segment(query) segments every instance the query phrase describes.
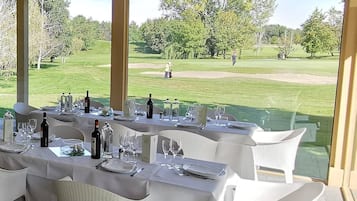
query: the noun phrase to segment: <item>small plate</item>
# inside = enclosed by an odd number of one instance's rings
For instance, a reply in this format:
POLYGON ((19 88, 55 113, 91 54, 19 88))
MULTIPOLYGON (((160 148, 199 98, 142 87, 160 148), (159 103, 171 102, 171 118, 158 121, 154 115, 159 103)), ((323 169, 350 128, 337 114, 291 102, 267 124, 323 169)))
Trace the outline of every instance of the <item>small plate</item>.
POLYGON ((137 167, 135 163, 128 162, 118 159, 109 159, 108 161, 101 164, 101 167, 106 170, 113 172, 119 173, 123 173, 126 174, 131 173, 136 170, 137 167))
POLYGON ((19 153, 25 150, 27 147, 26 145, 18 144, 0 144, 0 150, 6 152, 15 153, 19 153))
POLYGON ((114 116, 114 120, 125 121, 134 121, 136 117, 132 117, 118 116, 114 116))
POLYGON ((183 170, 188 172, 189 173, 196 175, 203 176, 201 177, 212 179, 216 179, 220 176, 221 176, 225 174, 225 170, 221 168, 205 166, 197 164, 184 164, 183 166, 183 170))

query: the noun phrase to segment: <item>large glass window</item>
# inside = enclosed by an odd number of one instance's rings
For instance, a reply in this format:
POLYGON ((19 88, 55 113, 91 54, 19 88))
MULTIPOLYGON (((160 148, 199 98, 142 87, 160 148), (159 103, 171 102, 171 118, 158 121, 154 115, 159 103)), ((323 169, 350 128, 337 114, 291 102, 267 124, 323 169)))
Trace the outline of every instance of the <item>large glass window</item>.
POLYGON ((297 154, 295 174, 323 179, 327 179, 327 175, 333 119, 343 12, 342 14, 343 2, 336 0, 310 2, 312 1, 300 2, 279 0, 271 1, 253 1, 249 4, 238 1, 207 1, 196 5, 185 1, 174 4, 170 1, 160 0, 144 1, 130 0, 129 49, 129 95, 144 103, 148 94, 152 93, 156 107, 161 107, 166 97, 172 100, 176 98, 181 101, 181 115, 184 115, 187 106, 193 103, 206 104, 212 109, 218 105, 224 105, 226 113, 241 121, 254 122, 266 130, 275 131, 306 127, 307 131, 302 140, 297 154), (169 70, 172 77, 167 76, 169 70))
POLYGON ((46 105, 53 105, 57 104, 58 99, 62 93, 66 94, 71 93, 75 99, 84 99, 87 89, 93 101, 97 101, 109 106, 110 76, 111 22, 111 0, 78 0, 66 1, 62 0, 56 1, 46 1, 30 0, 30 38, 29 48, 30 52, 29 85, 29 101, 31 105, 39 107, 46 105))
POLYGON ((16 1, 0 1, 0 57, 0 118, 7 110, 11 110, 16 99, 16 36, 16 1))

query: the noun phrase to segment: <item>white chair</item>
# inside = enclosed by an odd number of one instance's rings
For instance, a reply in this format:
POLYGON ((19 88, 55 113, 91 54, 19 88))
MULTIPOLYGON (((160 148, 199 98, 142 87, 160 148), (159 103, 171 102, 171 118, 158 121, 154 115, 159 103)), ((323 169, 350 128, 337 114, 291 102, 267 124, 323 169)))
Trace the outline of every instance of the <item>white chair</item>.
POLYGON ((0 167, 0 201, 13 201, 23 196, 26 200, 26 182, 27 168, 22 169, 18 170, 9 170, 1 169, 0 167))
MULTIPOLYGON (((213 161, 215 161, 216 154, 218 143, 218 142, 197 134, 191 132, 179 130, 164 130, 159 132, 159 136, 164 136, 162 137, 170 138, 176 141, 181 140, 182 145, 182 149, 185 157, 202 160, 213 161)), ((159 146, 161 147, 161 143, 159 146)))
MULTIPOLYGON (((260 167, 264 167, 276 169, 284 171, 286 183, 293 183, 293 171, 295 167, 295 162, 297 150, 301 139, 303 135, 306 131, 306 128, 300 128, 294 130, 269 132, 265 131, 259 132, 261 131, 254 132, 251 136, 254 141, 255 141, 256 145, 252 147, 255 168, 260 167)), ((257 180, 257 173, 255 177, 257 180)))
POLYGON ((234 197, 234 201, 260 201, 264 200, 271 201, 313 201, 324 200, 322 196, 324 192, 325 188, 324 184, 319 182, 287 184, 283 183, 268 182, 240 179, 240 180, 235 188, 234 197))
POLYGON ((16 126, 18 122, 27 122, 29 118, 30 112, 39 109, 29 105, 22 102, 18 102, 14 104, 14 108, 16 121, 16 126))
POLYGON ((85 141, 85 134, 80 130, 72 126, 64 125, 53 126, 50 132, 50 134, 55 134, 56 137, 60 137, 66 139, 79 139, 83 141, 85 141))
POLYGON ((87 184, 82 183, 74 181, 69 177, 66 177, 62 179, 55 182, 55 186, 57 194, 58 201, 129 201, 132 199, 128 199, 101 188, 87 184))

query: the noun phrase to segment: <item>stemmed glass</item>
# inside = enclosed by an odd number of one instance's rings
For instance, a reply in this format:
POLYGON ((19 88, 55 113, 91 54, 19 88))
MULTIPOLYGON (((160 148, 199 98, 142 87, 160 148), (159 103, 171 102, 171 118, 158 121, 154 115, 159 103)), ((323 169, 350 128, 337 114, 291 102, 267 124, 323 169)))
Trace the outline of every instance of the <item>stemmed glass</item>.
POLYGON ((30 129, 30 133, 33 134, 34 133, 37 126, 37 119, 29 119, 28 124, 30 129))
POLYGON ((29 131, 30 131, 28 122, 19 122, 17 126, 18 130, 18 134, 17 138, 20 144, 27 145, 29 144, 31 136, 29 135, 29 131))
MULTIPOLYGON (((162 150, 164 154, 164 159, 166 162, 170 149, 170 141, 168 140, 162 140, 162 150)), ((162 163, 161 166, 168 166, 168 164, 166 163, 162 163)))
POLYGON ((194 106, 193 105, 189 105, 188 107, 187 105, 187 110, 185 116, 185 120, 192 121, 193 121, 193 114, 194 106))
POLYGON ((220 121, 222 117, 225 113, 225 107, 221 105, 218 105, 215 110, 215 115, 216 125, 219 125, 219 119, 220 121))
POLYGON ((136 163, 137 151, 139 147, 138 137, 135 133, 135 135, 129 136, 128 137, 129 148, 131 152, 132 156, 132 159, 134 163, 136 163))
POLYGON ((170 152, 172 153, 173 157, 172 167, 174 168, 176 167, 175 160, 177 155, 181 150, 182 148, 181 139, 179 139, 176 141, 175 141, 171 139, 170 140, 170 152))
POLYGON ((123 135, 121 135, 119 141, 121 147, 122 147, 124 155, 124 156, 128 153, 126 153, 129 147, 130 147, 129 140, 129 135, 127 134, 123 135))

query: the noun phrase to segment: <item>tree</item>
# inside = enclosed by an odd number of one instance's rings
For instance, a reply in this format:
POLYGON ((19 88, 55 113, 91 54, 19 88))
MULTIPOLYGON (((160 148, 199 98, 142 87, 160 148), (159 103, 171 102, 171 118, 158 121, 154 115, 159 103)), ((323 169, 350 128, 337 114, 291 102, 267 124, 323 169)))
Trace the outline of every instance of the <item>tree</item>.
MULTIPOLYGON (((78 15, 71 20, 71 28, 73 40, 80 41, 82 41, 82 45, 79 50, 84 51, 88 50, 90 47, 94 45, 95 39, 99 38, 99 22, 95 21, 94 21, 90 18, 88 19, 81 15, 78 15)), ((79 44, 78 41, 77 44, 79 44)))
POLYGON ((268 25, 264 26, 264 30, 265 30, 264 34, 263 41, 264 42, 268 44, 276 44, 280 38, 284 36, 285 32, 287 29, 287 27, 277 24, 273 24, 275 25, 268 25))
POLYGON ((203 48, 205 44, 205 40, 207 37, 207 31, 204 25, 201 20, 195 17, 195 12, 191 9, 187 9, 183 14, 183 20, 179 20, 177 24, 179 29, 173 29, 173 43, 179 44, 181 51, 179 51, 181 55, 180 57, 185 59, 190 58, 197 58, 199 54, 203 52, 203 48))
POLYGON ((69 53, 71 39, 70 41, 69 37, 70 37, 68 24, 67 22, 69 18, 69 13, 68 9, 69 5, 69 1, 65 0, 38 0, 38 4, 40 9, 41 19, 38 19, 41 27, 38 31, 41 36, 41 40, 39 42, 38 57, 37 64, 37 68, 40 69, 42 58, 49 57, 54 57, 59 56, 65 54, 66 57, 69 53))
MULTIPOLYGON (((112 35, 111 36, 112 30, 112 26, 111 22, 101 22, 99 25, 99 37, 98 39, 102 40, 111 41, 112 35)), ((129 26, 129 34, 131 34, 131 31, 129 26)))
POLYGON ((167 35, 169 34, 168 29, 168 27, 165 19, 161 18, 161 19, 148 20, 144 23, 141 25, 140 29, 143 39, 151 50, 157 53, 162 53, 167 45, 167 35))
POLYGON ((225 60, 225 56, 226 50, 233 49, 239 46, 238 41, 239 38, 241 34, 240 33, 241 29, 239 29, 239 20, 237 15, 232 11, 222 11, 218 13, 215 23, 215 27, 217 40, 218 40, 217 45, 219 49, 223 50, 223 56, 225 60))
POLYGON ((320 10, 316 9, 315 9, 309 19, 307 19, 303 25, 302 36, 302 44, 301 44, 305 49, 306 52, 311 54, 311 58, 312 57, 318 52, 329 51, 332 47, 336 45, 335 36, 335 35, 332 29, 325 20, 325 16, 324 15, 320 10))
POLYGON ((252 8, 251 13, 253 19, 253 23, 256 27, 256 53, 259 54, 262 44, 262 39, 264 35, 264 27, 268 22, 270 17, 273 16, 276 6, 275 0, 252 0, 253 4, 252 8))
POLYGON ((142 40, 141 35, 139 28, 139 27, 133 20, 129 25, 129 42, 137 42, 142 40))
POLYGON ((336 46, 335 47, 331 46, 330 52, 333 57, 333 51, 336 49, 340 50, 342 31, 342 25, 343 15, 342 11, 337 10, 333 7, 327 11, 327 21, 328 23, 331 27, 334 33, 336 42, 336 46))
POLYGON ((0 19, 0 69, 4 69, 17 67, 16 66, 16 18, 15 20, 16 12, 16 1, 0 1, 0 14, 1 12, 0 19))

